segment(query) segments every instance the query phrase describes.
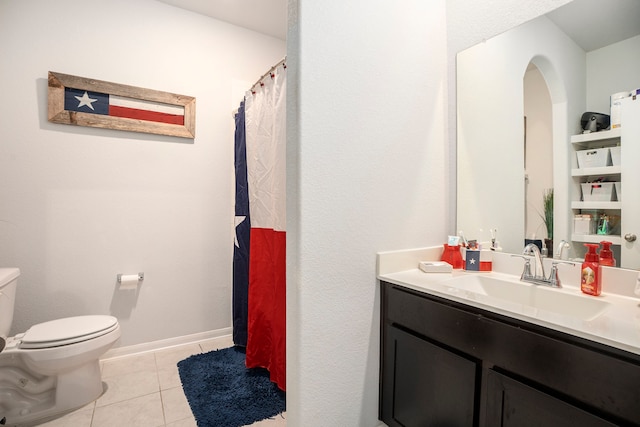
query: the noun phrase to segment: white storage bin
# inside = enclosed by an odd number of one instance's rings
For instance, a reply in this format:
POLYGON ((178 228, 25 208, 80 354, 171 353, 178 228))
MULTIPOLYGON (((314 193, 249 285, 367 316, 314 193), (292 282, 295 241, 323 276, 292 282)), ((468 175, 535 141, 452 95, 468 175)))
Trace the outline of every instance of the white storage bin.
POLYGON ((600 148, 596 149, 583 150, 577 151, 578 167, 581 168, 587 168, 600 167, 611 166, 610 148, 600 148))
POLYGON ((617 201, 621 201, 621 182, 615 182, 616 198, 617 201))
POLYGON ((595 230, 595 223, 591 215, 582 214, 574 215, 574 234, 587 235, 594 234, 595 230))
POLYGON ((582 189, 583 201, 610 201, 614 200, 614 182, 596 182, 592 183, 582 183, 581 185, 582 189))
POLYGON ((620 166, 621 155, 620 146, 615 146, 617 147, 611 147, 610 150, 611 162, 612 166, 620 166))

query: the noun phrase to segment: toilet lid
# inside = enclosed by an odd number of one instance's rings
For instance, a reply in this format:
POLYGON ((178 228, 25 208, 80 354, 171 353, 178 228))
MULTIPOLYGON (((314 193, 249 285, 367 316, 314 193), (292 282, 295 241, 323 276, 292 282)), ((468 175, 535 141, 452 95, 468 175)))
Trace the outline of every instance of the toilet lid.
POLYGON ((46 322, 35 325, 28 329, 20 339, 21 343, 20 348, 44 348, 70 344, 86 340, 103 335, 115 329, 118 326, 116 317, 105 315, 89 315, 64 318, 46 322))

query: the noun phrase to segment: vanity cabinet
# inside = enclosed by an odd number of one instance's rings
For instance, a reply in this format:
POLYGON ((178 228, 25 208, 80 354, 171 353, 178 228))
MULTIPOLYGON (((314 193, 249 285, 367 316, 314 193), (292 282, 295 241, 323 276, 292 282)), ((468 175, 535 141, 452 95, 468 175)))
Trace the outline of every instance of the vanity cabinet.
POLYGON ((382 281, 381 286, 381 345, 379 417, 390 427, 435 426, 589 426, 640 425, 640 356, 585 339, 382 281))
MULTIPOLYGON (((571 238, 573 242, 599 243, 604 240, 612 241, 619 265, 631 269, 640 269, 640 244, 636 240, 640 232, 640 201, 634 188, 640 180, 640 169, 637 164, 640 159, 640 99, 627 98, 622 100, 622 127, 610 130, 572 136, 571 143, 574 167, 571 171, 572 181, 571 221, 575 214, 599 212, 619 218, 619 224, 616 233, 611 235, 585 234, 572 233, 571 238), (620 161, 618 165, 589 168, 577 168, 576 151, 608 147, 620 147, 620 161), (582 201, 581 184, 598 179, 620 183, 617 189, 617 201, 582 201)), ((579 256, 584 253, 584 249, 580 243, 573 248, 579 256)))

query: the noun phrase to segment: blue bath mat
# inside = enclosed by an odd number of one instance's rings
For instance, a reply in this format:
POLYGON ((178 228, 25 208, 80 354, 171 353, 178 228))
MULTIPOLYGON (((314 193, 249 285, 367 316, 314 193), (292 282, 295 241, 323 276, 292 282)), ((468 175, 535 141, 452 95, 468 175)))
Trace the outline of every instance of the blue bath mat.
POLYGON ((286 407, 285 393, 270 381, 268 371, 260 368, 246 369, 245 364, 245 350, 239 347, 233 347, 191 356, 177 363, 184 392, 199 427, 239 427, 272 417, 285 411, 286 407))

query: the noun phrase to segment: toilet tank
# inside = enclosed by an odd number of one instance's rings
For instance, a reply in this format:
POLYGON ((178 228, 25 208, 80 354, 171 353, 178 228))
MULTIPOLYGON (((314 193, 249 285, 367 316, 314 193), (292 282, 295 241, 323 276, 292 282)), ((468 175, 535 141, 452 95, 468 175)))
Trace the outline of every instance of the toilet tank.
POLYGON ((17 268, 0 268, 0 337, 7 337, 11 328, 13 317, 17 280, 20 274, 20 270, 17 268))

